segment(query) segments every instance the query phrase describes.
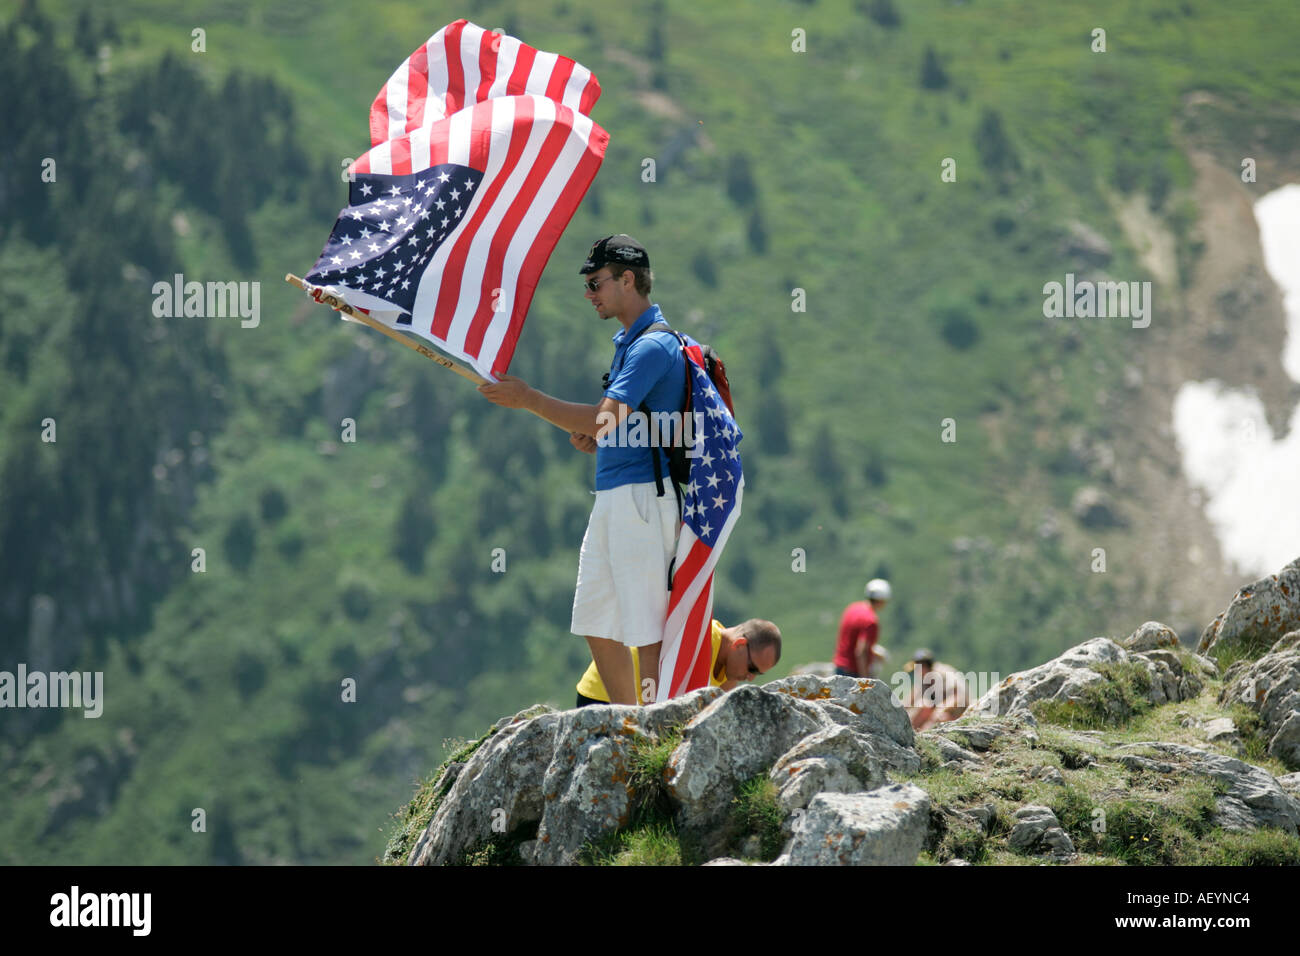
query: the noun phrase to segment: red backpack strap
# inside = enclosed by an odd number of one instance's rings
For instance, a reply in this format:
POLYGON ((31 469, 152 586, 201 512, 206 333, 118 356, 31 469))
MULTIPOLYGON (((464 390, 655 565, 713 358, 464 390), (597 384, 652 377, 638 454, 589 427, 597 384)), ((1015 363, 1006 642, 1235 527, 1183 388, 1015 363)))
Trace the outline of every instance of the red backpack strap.
POLYGON ((714 386, 734 419, 735 414, 729 382, 727 376, 724 361, 709 347, 705 353, 706 363, 706 369, 709 373, 714 386))

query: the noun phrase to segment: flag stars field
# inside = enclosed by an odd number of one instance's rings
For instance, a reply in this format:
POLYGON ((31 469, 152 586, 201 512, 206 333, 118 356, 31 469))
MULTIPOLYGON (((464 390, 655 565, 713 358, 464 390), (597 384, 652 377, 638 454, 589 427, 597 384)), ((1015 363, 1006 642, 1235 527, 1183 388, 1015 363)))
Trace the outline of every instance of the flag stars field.
POLYGON ((309 281, 327 280, 339 286, 366 289, 408 314, 412 308, 415 292, 411 281, 401 281, 403 273, 409 278, 417 262, 426 262, 468 207, 456 204, 440 223, 441 229, 429 228, 420 236, 415 227, 430 216, 431 206, 445 207, 444 193, 453 201, 460 198, 482 174, 469 168, 447 164, 465 177, 452 178, 445 168, 436 179, 446 186, 434 186, 425 175, 357 174, 352 191, 353 204, 340 215, 317 264, 307 276, 309 281), (365 254, 349 248, 347 262, 341 254, 355 242, 364 243, 365 254), (404 246, 414 247, 410 263, 399 257, 404 246), (366 199, 375 192, 386 193, 389 198, 366 199), (400 210, 402 214, 389 220, 388 214, 400 210))

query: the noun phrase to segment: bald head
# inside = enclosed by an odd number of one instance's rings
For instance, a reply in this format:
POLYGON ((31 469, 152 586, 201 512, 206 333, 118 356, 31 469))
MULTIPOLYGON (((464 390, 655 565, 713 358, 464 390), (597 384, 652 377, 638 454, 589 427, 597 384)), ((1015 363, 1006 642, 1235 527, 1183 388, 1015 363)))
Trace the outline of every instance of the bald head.
POLYGON ((781 654, 782 637, 779 629, 772 621, 754 618, 742 623, 739 627, 740 636, 746 639, 752 654, 756 656, 770 650, 772 655, 771 666, 779 662, 781 654))

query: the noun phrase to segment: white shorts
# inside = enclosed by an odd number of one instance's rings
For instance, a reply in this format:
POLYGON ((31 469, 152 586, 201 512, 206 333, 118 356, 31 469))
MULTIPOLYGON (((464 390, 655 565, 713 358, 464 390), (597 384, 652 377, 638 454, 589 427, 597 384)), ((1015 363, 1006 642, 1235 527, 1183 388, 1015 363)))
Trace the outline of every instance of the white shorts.
POLYGON ((670 483, 665 482, 665 494, 658 498, 654 482, 624 485, 595 493, 595 501, 581 548, 577 583, 571 619, 571 630, 574 634, 616 640, 632 648, 661 642, 668 604, 668 571, 675 555, 681 520, 677 500, 670 483))

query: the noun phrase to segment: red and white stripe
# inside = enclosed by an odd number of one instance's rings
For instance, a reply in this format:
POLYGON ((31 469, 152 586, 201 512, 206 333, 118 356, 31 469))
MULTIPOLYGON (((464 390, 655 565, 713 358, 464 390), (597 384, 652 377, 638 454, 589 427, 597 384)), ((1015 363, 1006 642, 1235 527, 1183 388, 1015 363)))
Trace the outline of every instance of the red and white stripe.
POLYGON ((507 370, 541 272, 600 167, 609 135, 585 114, 601 92, 594 75, 570 59, 532 49, 513 37, 492 34, 462 20, 439 31, 394 74, 376 100, 370 117, 375 146, 351 168, 360 173, 406 174, 443 163, 461 164, 485 172, 462 218, 428 263, 419 281, 410 325, 397 326, 392 304, 359 290, 346 289, 348 301, 398 329, 419 334, 492 381, 507 370))
POLYGON ((537 50, 508 35, 493 33, 463 19, 440 29, 403 62, 376 96, 371 108, 370 125, 373 146, 429 126, 465 108, 495 97, 534 94, 554 100, 576 112, 588 114, 601 94, 595 75, 573 59, 537 50))
POLYGON ((698 538, 687 524, 683 524, 680 531, 660 659, 659 680, 656 689, 656 702, 663 702, 710 684, 713 573, 724 546, 741 513, 744 482, 743 476, 736 487, 734 506, 712 548, 698 538))

